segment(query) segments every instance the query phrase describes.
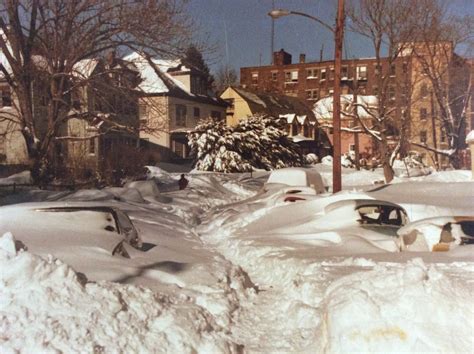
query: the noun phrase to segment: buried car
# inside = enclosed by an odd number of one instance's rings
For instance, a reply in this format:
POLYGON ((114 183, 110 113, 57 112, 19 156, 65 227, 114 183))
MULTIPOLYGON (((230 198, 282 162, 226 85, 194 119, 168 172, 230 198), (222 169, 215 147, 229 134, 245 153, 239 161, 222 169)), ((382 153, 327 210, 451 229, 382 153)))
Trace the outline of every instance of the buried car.
POLYGON ((438 217, 432 217, 419 220, 410 223, 398 230, 400 249, 403 251, 412 251, 416 252, 431 251, 447 251, 461 245, 474 244, 474 217, 470 216, 440 216, 438 217))
POLYGON ((272 211, 260 219, 256 220, 246 227, 244 232, 262 237, 269 237, 282 238, 290 241, 320 246, 340 246, 360 244, 362 249, 372 252, 376 249, 392 252, 399 252, 397 230, 408 223, 407 213, 401 206, 387 201, 372 199, 350 199, 350 195, 337 197, 346 198, 331 203, 327 203, 332 197, 298 203, 280 207, 272 211), (287 218, 283 220, 285 210, 287 218), (278 220, 271 217, 278 215, 278 220), (274 226, 271 225, 273 219, 274 226))
POLYGON ((116 207, 94 202, 44 202, 42 203, 26 203, 0 207, 0 235, 10 232, 17 242, 17 248, 22 248, 40 255, 47 255, 51 254, 71 265, 79 271, 87 270, 90 266, 97 265, 103 268, 104 275, 107 271, 107 263, 114 263, 118 269, 117 259, 130 258, 130 252, 140 252, 142 245, 140 236, 127 214, 116 207))

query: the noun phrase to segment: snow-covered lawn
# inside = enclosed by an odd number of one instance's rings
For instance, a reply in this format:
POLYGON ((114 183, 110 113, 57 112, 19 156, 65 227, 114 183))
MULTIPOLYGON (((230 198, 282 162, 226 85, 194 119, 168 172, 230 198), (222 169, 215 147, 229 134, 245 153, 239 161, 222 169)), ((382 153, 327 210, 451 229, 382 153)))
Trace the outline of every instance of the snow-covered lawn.
MULTIPOLYGON (((299 220, 306 221, 318 207, 332 198, 344 199, 362 196, 394 202, 403 206, 412 220, 441 215, 474 215, 474 184, 468 171, 434 173, 425 177, 399 178, 390 186, 382 187, 373 183, 382 179, 382 172, 344 170, 343 185, 346 189, 338 197, 322 196, 322 201, 298 202, 287 208, 276 202, 275 191, 264 193, 261 189, 268 176, 265 172, 246 174, 193 173, 186 176, 190 181, 188 188, 179 192, 176 186, 178 176, 155 169, 150 174, 157 179, 156 188, 140 183, 127 187, 65 193, 32 190, 0 199, 0 205, 23 201, 38 202, 99 201, 126 211, 147 244, 156 246, 129 259, 104 256, 100 262, 91 257, 68 264, 50 255, 18 250, 23 225, 7 228, 0 218, 0 352, 106 352, 232 353, 277 352, 335 353, 360 352, 474 352, 474 246, 460 246, 448 252, 389 252, 372 245, 346 231, 320 233, 318 237, 333 240, 335 234, 339 242, 301 242, 291 238, 292 233, 301 235, 299 220)), ((29 228, 29 237, 41 237, 48 246, 48 230, 29 228)), ((328 186, 331 179, 329 166, 315 165, 328 186)))

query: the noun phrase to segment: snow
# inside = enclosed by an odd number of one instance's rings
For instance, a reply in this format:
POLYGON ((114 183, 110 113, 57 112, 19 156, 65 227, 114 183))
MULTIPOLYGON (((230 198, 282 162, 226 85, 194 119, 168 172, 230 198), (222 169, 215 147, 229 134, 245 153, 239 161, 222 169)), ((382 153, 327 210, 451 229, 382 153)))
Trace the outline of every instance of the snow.
MULTIPOLYGON (((28 190, 0 199, 0 204, 28 201, 64 203, 81 202, 110 204, 127 212, 146 244, 155 246, 146 252, 135 251, 129 259, 107 256, 94 249, 70 247, 59 252, 53 239, 67 233, 80 235, 93 225, 74 227, 62 218, 40 227, 46 220, 39 218, 23 223, 7 223, 5 208, 0 209, 0 352, 119 352, 232 353, 291 352, 306 353, 403 352, 474 353, 474 309, 472 305, 474 270, 474 246, 460 246, 446 252, 400 252, 377 247, 370 232, 357 234, 346 213, 331 216, 323 231, 315 216, 331 211, 325 207, 340 200, 363 199, 380 199, 402 204, 411 220, 448 215, 474 215, 474 186, 469 171, 435 172, 427 176, 397 178, 391 185, 374 186, 373 182, 383 178, 382 170, 358 171, 343 168, 343 191, 334 195, 312 195, 312 199, 287 205, 275 203, 288 189, 262 189, 270 174, 264 171, 230 174, 192 172, 186 175, 190 183, 184 191, 175 188, 179 175, 149 165, 146 181, 133 182, 123 188, 61 192, 28 190), (28 230, 28 237, 22 237, 23 230, 28 230)), ((317 164, 311 167, 330 182, 331 165, 317 164)), ((18 218, 24 213, 25 205, 17 204, 18 218)))
MULTIPOLYGON (((376 110, 378 103, 377 96, 359 95, 357 97, 357 102, 359 105, 357 109, 357 112, 360 118, 373 118, 368 112, 372 113, 376 110)), ((333 97, 328 97, 318 100, 315 104, 313 110, 318 121, 319 120, 332 120, 333 116, 333 97)), ((341 95, 341 110, 347 113, 351 113, 353 100, 354 100, 353 95, 341 95)))
POLYGON ((466 143, 469 143, 474 142, 474 130, 471 130, 468 134, 466 138, 466 143))

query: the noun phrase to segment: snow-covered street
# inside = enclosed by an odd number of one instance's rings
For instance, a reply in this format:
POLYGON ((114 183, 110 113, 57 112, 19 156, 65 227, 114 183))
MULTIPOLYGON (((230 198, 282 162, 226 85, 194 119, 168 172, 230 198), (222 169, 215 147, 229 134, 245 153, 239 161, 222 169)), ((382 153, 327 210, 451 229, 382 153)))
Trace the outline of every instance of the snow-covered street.
MULTIPOLYGON (((397 203, 404 207, 411 221, 433 216, 454 215, 474 216, 474 187, 469 171, 438 172, 425 177, 399 178, 389 186, 373 185, 382 178, 381 172, 344 170, 343 183, 345 190, 335 196, 326 195, 309 201, 283 204, 274 194, 261 191, 269 173, 239 174, 194 173, 188 175, 190 183, 185 190, 177 190, 178 175, 156 169, 151 171, 158 181, 156 190, 146 185, 73 192, 47 192, 36 190, 10 195, 0 200, 0 206, 17 202, 99 202, 115 206, 127 212, 149 249, 145 252, 131 251, 131 259, 110 256, 108 261, 68 256, 70 265, 55 257, 17 249, 14 240, 26 243, 4 219, 0 219, 0 352, 106 352, 244 353, 269 352, 344 353, 351 352, 474 352, 474 245, 459 246, 447 252, 391 252, 383 248, 378 240, 353 234, 350 228, 341 228, 336 232, 310 232, 311 219, 324 198, 347 199, 363 196, 397 203)), ((49 230, 30 225, 30 236, 46 238, 49 230)), ((329 172, 323 164, 316 166, 327 185, 329 172)))

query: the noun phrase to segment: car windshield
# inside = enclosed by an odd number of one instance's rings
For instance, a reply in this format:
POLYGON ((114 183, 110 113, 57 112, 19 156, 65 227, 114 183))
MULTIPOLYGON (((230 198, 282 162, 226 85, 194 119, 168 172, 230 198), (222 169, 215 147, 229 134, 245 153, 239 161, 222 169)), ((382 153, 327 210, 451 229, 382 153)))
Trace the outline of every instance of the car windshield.
POLYGON ((402 226, 406 224, 407 220, 405 212, 399 208, 393 206, 387 205, 366 205, 358 208, 357 210, 360 216, 359 222, 362 224, 372 224, 385 225, 402 226))

